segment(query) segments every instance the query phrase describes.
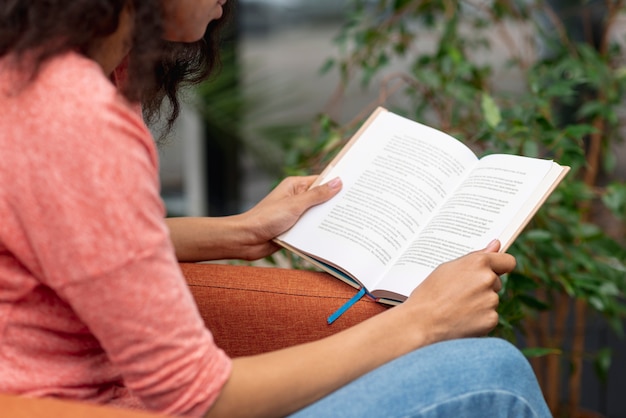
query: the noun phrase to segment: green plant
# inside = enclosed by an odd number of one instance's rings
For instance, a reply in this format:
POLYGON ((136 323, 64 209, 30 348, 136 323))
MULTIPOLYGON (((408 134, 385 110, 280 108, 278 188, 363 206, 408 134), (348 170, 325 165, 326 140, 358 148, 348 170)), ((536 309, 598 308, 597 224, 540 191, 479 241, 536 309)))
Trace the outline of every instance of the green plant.
POLYGON ((570 2, 576 12, 600 11, 600 30, 593 39, 578 36, 561 17, 568 14, 544 1, 379 0, 375 2, 356 0, 336 40, 340 54, 323 65, 325 71, 338 70, 342 78, 329 111, 317 121, 316 130, 286 153, 290 156, 288 174, 315 171, 336 151, 375 105, 384 105, 415 120, 421 120, 448 132, 482 153, 506 152, 555 159, 573 170, 510 250, 519 263, 514 273, 504 278, 497 334, 523 344, 534 365, 547 400, 555 416, 579 417, 582 362, 586 359, 594 361, 600 376, 607 374, 611 356, 605 349, 592 354, 584 349, 584 332, 589 312, 600 315, 618 335, 622 335, 626 304, 623 297, 626 291, 626 248, 623 238, 626 186, 611 174, 616 165, 612 146, 620 142, 620 106, 625 103, 626 72, 622 66, 622 46, 611 37, 619 14, 624 11, 626 1, 570 2), (380 96, 350 123, 334 123, 333 111, 341 107, 342 94, 350 83, 359 82, 365 88, 379 85, 380 96), (561 374, 568 373, 567 399, 561 399, 561 374), (419 44, 426 37, 432 49, 419 44), (572 318, 573 327, 566 327, 567 318, 572 318))

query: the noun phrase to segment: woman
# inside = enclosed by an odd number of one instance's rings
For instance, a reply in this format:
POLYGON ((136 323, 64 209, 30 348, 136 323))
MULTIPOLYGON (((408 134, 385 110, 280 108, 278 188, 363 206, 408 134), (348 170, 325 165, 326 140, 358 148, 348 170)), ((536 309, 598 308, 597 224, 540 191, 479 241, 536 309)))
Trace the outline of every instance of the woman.
POLYGON ((201 218, 164 221, 158 186, 157 155, 151 135, 135 110, 140 102, 149 115, 166 96, 175 101, 176 86, 195 69, 211 69, 194 51, 209 23, 217 21, 224 12, 224 0, 49 0, 45 2, 5 1, 0 6, 0 156, 0 346, 0 392, 68 398, 191 416, 420 416, 496 416, 541 417, 550 416, 528 363, 515 348, 500 340, 464 338, 486 335, 497 323, 499 276, 514 269, 515 260, 500 252, 497 240, 484 250, 440 266, 406 301, 347 330, 321 340, 257 356, 230 359, 214 343, 199 315, 175 260, 236 258, 255 259, 275 252, 271 239, 291 226, 304 211, 333 197, 341 187, 340 179, 307 191, 313 177, 287 179, 249 213, 222 219, 201 218))

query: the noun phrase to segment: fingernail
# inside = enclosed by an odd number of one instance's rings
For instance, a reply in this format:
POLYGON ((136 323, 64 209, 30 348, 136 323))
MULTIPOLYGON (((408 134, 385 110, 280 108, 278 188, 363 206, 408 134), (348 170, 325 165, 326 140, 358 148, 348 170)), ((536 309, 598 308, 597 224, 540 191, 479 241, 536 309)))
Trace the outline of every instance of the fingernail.
POLYGON ((487 246, 487 248, 497 244, 498 240, 499 239, 494 239, 492 240, 491 240, 487 246))
POLYGON ((327 183, 327 184, 329 188, 334 190, 340 188, 341 186, 341 179, 338 177, 336 177, 327 183))

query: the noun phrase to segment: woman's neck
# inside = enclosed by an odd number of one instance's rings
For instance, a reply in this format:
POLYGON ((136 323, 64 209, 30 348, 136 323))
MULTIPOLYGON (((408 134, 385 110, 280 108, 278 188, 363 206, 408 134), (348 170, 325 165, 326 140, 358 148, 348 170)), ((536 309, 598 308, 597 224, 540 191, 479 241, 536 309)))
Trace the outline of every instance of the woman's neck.
POLYGON ((121 13, 117 30, 113 33, 95 44, 87 52, 88 56, 99 64, 108 77, 129 53, 132 42, 132 30, 133 24, 132 13, 129 7, 125 7, 121 13))

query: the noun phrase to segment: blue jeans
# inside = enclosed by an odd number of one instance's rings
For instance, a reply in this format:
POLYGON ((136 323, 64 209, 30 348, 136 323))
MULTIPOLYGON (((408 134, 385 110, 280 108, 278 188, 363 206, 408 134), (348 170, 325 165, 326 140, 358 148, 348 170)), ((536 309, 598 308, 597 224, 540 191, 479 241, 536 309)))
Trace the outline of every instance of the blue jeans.
POLYGON ((514 346, 503 340, 491 338, 456 340, 434 344, 415 351, 386 364, 356 380, 315 403, 292 415, 293 418, 324 417, 402 417, 491 418, 500 417, 523 418, 542 418, 551 416, 532 370, 527 360, 514 346))

